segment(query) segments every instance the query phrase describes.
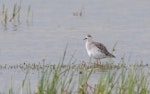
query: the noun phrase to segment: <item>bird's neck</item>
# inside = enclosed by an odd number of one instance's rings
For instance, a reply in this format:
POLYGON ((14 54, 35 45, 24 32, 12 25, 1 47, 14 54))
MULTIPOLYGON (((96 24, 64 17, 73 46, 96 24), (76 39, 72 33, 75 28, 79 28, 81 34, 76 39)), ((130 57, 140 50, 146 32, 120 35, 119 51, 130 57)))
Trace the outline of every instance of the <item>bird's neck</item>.
POLYGON ((92 42, 93 40, 92 39, 88 39, 87 42, 92 42))
POLYGON ((88 39, 86 42, 86 47, 88 47, 88 45, 92 43, 93 40, 92 39, 88 39))

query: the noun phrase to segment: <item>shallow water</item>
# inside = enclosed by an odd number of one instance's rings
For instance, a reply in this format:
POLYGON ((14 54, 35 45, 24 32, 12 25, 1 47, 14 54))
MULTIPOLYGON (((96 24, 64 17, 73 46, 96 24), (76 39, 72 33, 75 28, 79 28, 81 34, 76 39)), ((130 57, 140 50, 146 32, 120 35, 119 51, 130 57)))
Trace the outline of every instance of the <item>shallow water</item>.
MULTIPOLYGON (((84 1, 78 0, 37 0, 22 0, 21 4, 21 8, 20 23, 17 22, 13 23, 8 22, 6 26, 3 26, 3 24, 0 24, 0 64, 3 65, 8 64, 12 65, 26 62, 31 63, 38 63, 45 59, 46 63, 50 63, 57 64, 62 56, 66 46, 68 43, 67 54, 67 59, 72 57, 70 56, 75 53, 74 59, 77 59, 77 64, 83 61, 88 61, 89 59, 85 49, 85 41, 82 40, 87 34, 91 34, 94 38, 96 40, 105 44, 110 52, 114 45, 117 41, 116 52, 115 50, 114 54, 116 58, 112 60, 116 63, 120 62, 121 57, 125 57, 125 64, 134 64, 141 61, 145 64, 149 63, 150 57, 150 18, 149 20, 150 12, 150 1, 146 0, 124 0, 126 1, 118 0, 109 1, 103 0, 88 0, 84 1), (30 18, 28 24, 26 21, 27 9, 30 4, 31 8, 31 13, 30 18), (82 10, 82 16, 74 16, 80 12, 82 10)), ((0 9, 2 9, 2 3, 8 8, 8 15, 11 15, 13 6, 16 2, 19 4, 20 0, 0 0, 0 9)), ((0 74, 6 76, 4 71, 2 71, 0 74)), ((7 72, 8 76, 12 73, 7 72)), ((105 59, 106 61, 110 59, 105 59)), ((6 79, 1 79, 2 81, 6 79)))

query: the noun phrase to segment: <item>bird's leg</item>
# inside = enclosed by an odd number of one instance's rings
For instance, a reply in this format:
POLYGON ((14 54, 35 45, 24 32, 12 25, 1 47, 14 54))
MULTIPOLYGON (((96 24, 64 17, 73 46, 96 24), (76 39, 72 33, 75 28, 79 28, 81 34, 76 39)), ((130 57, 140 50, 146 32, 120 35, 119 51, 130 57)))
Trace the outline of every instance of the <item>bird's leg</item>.
POLYGON ((97 66, 99 62, 97 58, 96 60, 97 66))
POLYGON ((97 59, 96 62, 98 66, 100 64, 101 66, 101 62, 100 59, 97 59))
POLYGON ((101 60, 99 60, 100 62, 100 66, 101 64, 101 60))
POLYGON ((99 61, 100 66, 101 65, 101 61, 102 60, 98 59, 99 61))

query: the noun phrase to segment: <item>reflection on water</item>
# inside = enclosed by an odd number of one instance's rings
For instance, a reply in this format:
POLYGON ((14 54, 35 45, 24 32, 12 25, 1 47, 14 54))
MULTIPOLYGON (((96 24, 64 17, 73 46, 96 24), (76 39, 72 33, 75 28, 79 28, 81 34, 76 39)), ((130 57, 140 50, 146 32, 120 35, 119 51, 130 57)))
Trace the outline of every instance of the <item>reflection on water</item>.
MULTIPOLYGON (((67 58, 71 58, 71 55, 76 51, 74 59, 78 59, 76 63, 80 63, 82 61, 88 61, 89 59, 85 49, 85 41, 82 41, 86 34, 91 34, 95 40, 98 40, 107 46, 110 52, 116 42, 117 42, 116 50, 114 53, 117 58, 113 59, 115 63, 119 63, 121 58, 121 57, 125 56, 125 63, 129 64, 132 63, 136 63, 142 60, 144 64, 145 63, 149 63, 150 49, 150 25, 149 27, 150 21, 149 17, 150 13, 149 11, 150 9, 150 1, 144 0, 132 0, 134 1, 128 0, 124 1, 116 0, 111 1, 99 0, 93 0, 95 1, 88 0, 84 1, 78 0, 71 0, 67 1, 63 0, 62 1, 56 0, 28 0, 26 1, 22 0, 21 6, 22 10, 20 14, 20 23, 14 24, 8 22, 7 25, 0 24, 0 60, 2 65, 7 64, 17 64, 25 62, 38 63, 44 58, 46 61, 46 63, 57 63, 63 54, 66 44, 68 44, 67 58), (33 21, 26 23, 25 17, 27 8, 30 4, 33 12, 33 21), (81 8, 83 12, 81 16, 74 16, 74 13, 80 13, 81 8)), ((19 1, 17 0, 9 1, 7 0, 1 0, 2 4, 4 4, 8 8, 9 14, 14 4, 19 1)))

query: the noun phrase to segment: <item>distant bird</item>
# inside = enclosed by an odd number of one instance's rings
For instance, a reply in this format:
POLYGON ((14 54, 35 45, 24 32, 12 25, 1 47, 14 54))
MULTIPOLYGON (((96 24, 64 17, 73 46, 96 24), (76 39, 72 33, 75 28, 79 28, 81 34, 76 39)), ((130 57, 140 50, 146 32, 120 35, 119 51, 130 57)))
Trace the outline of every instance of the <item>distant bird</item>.
POLYGON ((100 59, 107 58, 115 58, 115 56, 109 52, 108 51, 107 49, 103 44, 92 40, 92 36, 90 35, 88 35, 83 39, 86 40, 86 49, 89 56, 90 57, 91 57, 97 60, 97 64, 100 63, 101 65, 101 63, 100 59))

